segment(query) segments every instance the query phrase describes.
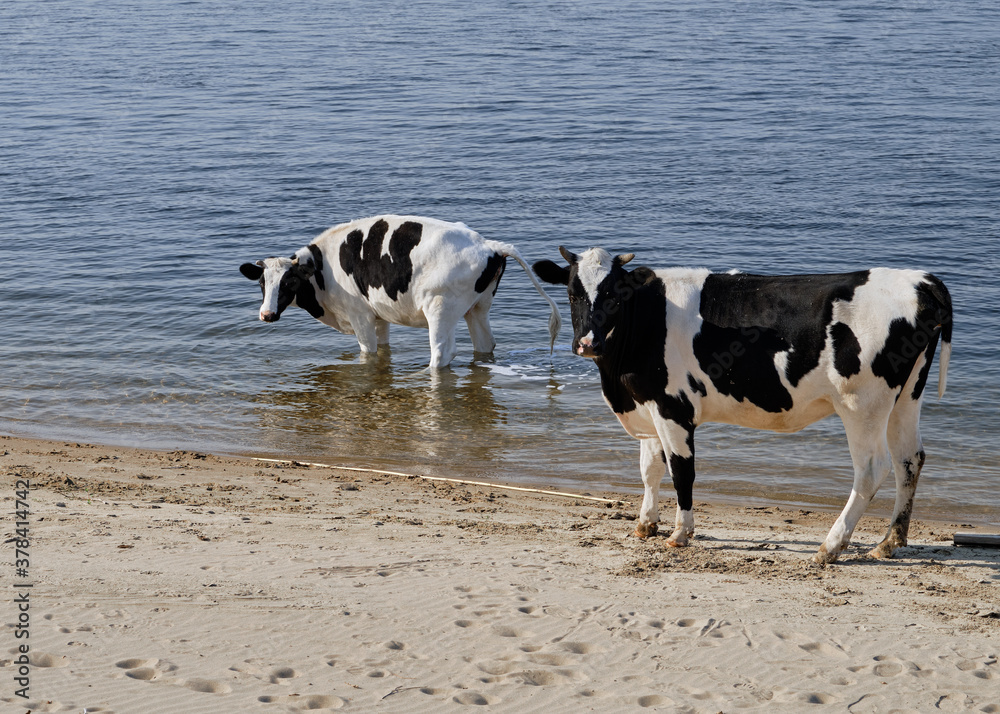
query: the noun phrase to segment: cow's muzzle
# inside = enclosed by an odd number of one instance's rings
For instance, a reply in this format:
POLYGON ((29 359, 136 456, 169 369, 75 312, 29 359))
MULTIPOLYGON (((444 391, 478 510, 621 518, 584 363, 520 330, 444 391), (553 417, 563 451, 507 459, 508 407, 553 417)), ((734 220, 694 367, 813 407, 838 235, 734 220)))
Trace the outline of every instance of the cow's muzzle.
POLYGON ((574 352, 579 356, 590 358, 600 357, 603 351, 601 344, 597 342, 594 338, 588 335, 581 338, 577 341, 573 348, 574 352))
POLYGON ((279 313, 270 311, 266 312, 262 311, 259 316, 260 320, 269 323, 277 321, 281 315, 279 313))

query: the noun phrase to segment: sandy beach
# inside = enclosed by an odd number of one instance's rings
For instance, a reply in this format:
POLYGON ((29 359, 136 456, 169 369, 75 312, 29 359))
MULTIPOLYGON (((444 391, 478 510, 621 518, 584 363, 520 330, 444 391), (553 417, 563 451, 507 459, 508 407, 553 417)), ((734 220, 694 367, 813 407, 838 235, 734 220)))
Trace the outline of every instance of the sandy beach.
POLYGON ((670 550, 661 536, 643 542, 631 536, 638 505, 635 496, 590 492, 612 503, 366 472, 348 472, 183 451, 167 452, 2 437, 6 604, 0 706, 2 712, 140 712, 459 711, 471 706, 498 711, 596 711, 733 712, 737 711, 1000 712, 1000 550, 952 546, 952 535, 964 524, 915 521, 909 545, 888 562, 863 557, 887 527, 883 519, 865 516, 840 563, 822 568, 808 561, 836 515, 828 512, 696 503, 697 534, 691 548, 670 550), (16 481, 30 482, 29 567, 15 578, 16 481), (18 646, 29 644, 29 698, 18 697, 18 646), (30 582, 29 637, 15 637, 24 621, 13 602, 30 582))

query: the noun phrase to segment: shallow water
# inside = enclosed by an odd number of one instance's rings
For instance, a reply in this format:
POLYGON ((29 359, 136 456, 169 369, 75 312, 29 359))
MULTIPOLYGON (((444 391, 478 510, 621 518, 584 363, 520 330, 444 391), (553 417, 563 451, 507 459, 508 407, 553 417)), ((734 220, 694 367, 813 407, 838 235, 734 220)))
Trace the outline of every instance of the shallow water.
MULTIPOLYGON (((0 346, 0 431, 70 439, 267 454, 576 488, 638 488, 637 448, 601 401, 594 365, 569 355, 567 325, 551 358, 544 347, 546 306, 511 262, 492 312, 498 346, 495 363, 473 363, 467 333, 454 367, 431 385, 425 331, 394 328, 392 353, 362 362, 354 337, 337 334, 298 311, 269 326, 256 321, 259 291, 236 270, 246 260, 291 253, 331 224, 387 211, 462 220, 486 236, 515 243, 529 260, 557 257, 557 245, 637 252, 637 263, 773 273, 840 271, 880 265, 931 269, 951 287, 956 313, 954 350, 946 398, 929 397, 922 420, 928 457, 915 513, 998 522, 998 485, 997 236, 1000 11, 992 2, 878 3, 492 3, 484 7, 435 3, 212 3, 5 3, 0 9, 0 100, 5 108, 0 135, 0 303, 8 316, 0 346)), ((850 459, 839 421, 829 419, 792 436, 713 426, 699 429, 699 494, 838 506, 851 488, 850 459)))

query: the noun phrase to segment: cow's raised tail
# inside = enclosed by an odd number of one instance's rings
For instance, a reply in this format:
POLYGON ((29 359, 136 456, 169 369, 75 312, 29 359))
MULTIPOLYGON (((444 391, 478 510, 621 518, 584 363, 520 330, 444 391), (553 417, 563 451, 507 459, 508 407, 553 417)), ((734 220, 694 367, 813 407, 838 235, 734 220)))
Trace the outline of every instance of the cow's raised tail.
POLYGON ((561 320, 557 306, 553 299, 546 293, 528 265, 513 245, 487 240, 487 245, 497 253, 505 257, 510 257, 516 260, 525 272, 535 288, 544 299, 549 303, 551 310, 549 321, 550 353, 552 353, 557 335, 561 326, 561 320))
POLYGON ((952 303, 948 289, 940 279, 928 273, 925 277, 929 292, 935 303, 936 312, 935 316, 940 326, 941 346, 939 368, 938 395, 940 399, 946 392, 947 373, 951 352, 952 324, 952 303))
MULTIPOLYGON (((930 315, 936 324, 935 329, 940 329, 941 343, 941 361, 938 367, 938 399, 944 396, 944 392, 948 385, 948 363, 951 359, 951 296, 941 279, 927 272, 924 276, 924 299, 930 299, 930 315)), ((934 359, 934 344, 927 354, 927 359, 934 359)))

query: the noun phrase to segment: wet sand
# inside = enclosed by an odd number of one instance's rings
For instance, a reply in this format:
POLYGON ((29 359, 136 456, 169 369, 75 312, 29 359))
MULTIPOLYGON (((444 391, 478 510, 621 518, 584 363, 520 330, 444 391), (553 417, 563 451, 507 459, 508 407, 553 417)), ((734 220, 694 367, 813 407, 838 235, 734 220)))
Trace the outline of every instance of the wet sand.
POLYGON ((959 523, 914 522, 909 545, 890 561, 872 561, 864 555, 886 530, 886 519, 865 516, 841 562, 824 568, 809 561, 836 515, 793 508, 696 503, 697 536, 688 549, 668 549, 662 536, 642 541, 631 536, 639 500, 634 494, 590 493, 611 503, 365 472, 345 472, 183 451, 167 452, 0 437, 6 540, 14 537, 15 483, 30 481, 30 563, 27 580, 13 577, 14 541, 5 544, 6 636, 0 660, 0 711, 133 712, 459 711, 470 706, 501 711, 852 711, 1000 711, 1000 550, 952 546, 959 523), (15 584, 30 582, 30 639, 16 639, 15 584), (30 697, 16 697, 16 647, 30 643, 30 697))

